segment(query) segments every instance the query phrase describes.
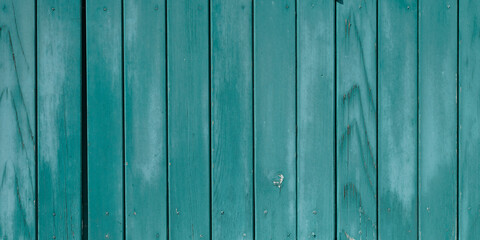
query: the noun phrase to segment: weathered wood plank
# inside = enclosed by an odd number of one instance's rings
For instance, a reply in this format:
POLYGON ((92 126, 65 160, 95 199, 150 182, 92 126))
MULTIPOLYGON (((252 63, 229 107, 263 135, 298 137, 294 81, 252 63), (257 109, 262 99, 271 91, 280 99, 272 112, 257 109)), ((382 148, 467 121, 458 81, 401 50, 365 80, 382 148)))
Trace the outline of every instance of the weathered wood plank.
POLYGON ((337 1, 336 6, 337 14, 336 18, 337 70, 337 187, 337 238, 342 239, 376 239, 377 224, 376 213, 377 208, 376 201, 377 194, 376 189, 376 126, 376 16, 376 0, 354 0, 352 1, 337 1))
POLYGON ((124 25, 125 83, 125 189, 126 221, 126 239, 167 239, 167 177, 166 152, 167 148, 166 129, 166 48, 165 1, 157 0, 142 1, 126 0, 124 4, 124 25))
POLYGON ((419 120, 419 235, 420 239, 456 239, 457 231, 457 111, 457 2, 444 0, 421 0, 419 4, 419 120))
POLYGON ((38 239, 81 239, 82 226, 81 189, 82 154, 81 149, 81 128, 82 70, 81 1, 60 2, 52 0, 38 0, 37 5, 37 46, 38 76, 37 80, 38 118, 38 239))
POLYGON ((480 74, 480 2, 473 0, 461 0, 459 3, 460 12, 459 19, 459 67, 459 136, 459 239, 474 239, 480 237, 480 178, 479 174, 480 170, 480 163, 479 159, 480 153, 480 74))
POLYGON ((403 0, 399 1, 379 1, 378 34, 379 49, 378 54, 378 97, 379 101, 378 132, 378 193, 379 197, 378 204, 378 225, 379 239, 416 239, 417 235, 417 0, 403 0))
POLYGON ((209 93, 209 0, 178 0, 176 1, 167 1, 167 34, 168 93, 168 127, 169 203, 169 238, 174 240, 181 239, 210 239, 210 128, 209 93))
POLYGON ((254 124, 255 212, 255 239, 296 239, 296 98, 296 91, 295 12, 295 0, 276 0, 270 1, 260 0, 254 2, 254 124))
POLYGON ((35 123, 35 79, 35 0, 0 0, 0 117, 0 239, 35 239, 36 226, 35 209, 36 175, 35 138, 36 134, 35 123))
POLYGON ((297 79, 297 103, 298 111, 297 115, 298 131, 297 141, 298 153, 297 167, 298 171, 297 196, 298 239, 305 239, 316 238, 323 239, 334 239, 335 233, 335 144, 335 109, 334 90, 335 86, 334 73, 335 46, 334 37, 335 32, 334 25, 335 1, 308 0, 310 1, 297 0, 297 62, 298 66, 297 79))
POLYGON ((111 0, 101 1, 87 0, 86 4, 87 78, 87 121, 88 163, 88 237, 95 239, 122 239, 124 234, 123 179, 123 121, 122 38, 122 2, 118 0, 111 0))
POLYGON ((211 0, 211 56, 212 66, 211 70, 212 78, 211 107, 212 147, 211 151, 212 161, 212 239, 253 239, 253 145, 253 91, 252 70, 253 66, 252 1, 248 0, 231 1, 225 0, 211 0))

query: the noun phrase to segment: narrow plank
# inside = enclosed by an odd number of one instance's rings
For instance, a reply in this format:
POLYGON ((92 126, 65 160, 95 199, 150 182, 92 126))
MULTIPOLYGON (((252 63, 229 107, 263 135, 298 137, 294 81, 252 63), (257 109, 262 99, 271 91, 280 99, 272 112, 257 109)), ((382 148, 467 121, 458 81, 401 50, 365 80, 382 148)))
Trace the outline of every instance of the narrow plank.
POLYGON ((252 0, 231 1, 225 0, 211 0, 211 61, 212 87, 211 98, 212 144, 211 148, 212 164, 212 239, 253 239, 253 116, 253 90, 252 71, 253 67, 252 0))
POLYGON ((478 158, 480 155, 480 110, 478 106, 480 106, 480 71, 478 67, 480 63, 480 2, 473 0, 461 0, 459 3, 460 12, 459 21, 459 67, 459 92, 459 180, 459 239, 476 239, 480 234, 480 178, 478 174, 480 171, 480 162, 478 158))
POLYGON ((0 110, 0 239, 35 239, 36 224, 35 213, 36 171, 36 161, 35 138, 36 134, 35 121, 35 107, 36 103, 35 94, 35 70, 36 66, 35 57, 35 0, 18 0, 14 1, 0 0, 1 15, 0 13, 0 110))
POLYGON ((376 239, 377 224, 376 213, 377 206, 376 177, 376 134, 376 88, 376 0, 353 0, 351 1, 337 1, 336 11, 337 91, 337 210, 337 238, 342 239, 376 239))
POLYGON ((254 121, 255 215, 255 239, 296 239, 296 98, 296 83, 295 20, 295 0, 275 0, 271 1, 261 0, 254 3, 254 121))
POLYGON ((38 133, 38 239, 80 239, 82 226, 81 210, 81 173, 82 169, 81 134, 81 115, 82 70, 81 1, 60 2, 53 0, 38 0, 37 5, 37 47, 38 75, 37 79, 38 133))
POLYGON ((118 0, 95 1, 87 0, 86 4, 87 78, 87 112, 88 172, 88 237, 95 239, 122 239, 124 222, 123 191, 123 135, 122 52, 122 2, 118 0))
POLYGON ((166 49, 165 0, 138 1, 126 0, 124 4, 125 46, 124 52, 125 56, 124 68, 125 76, 125 172, 126 239, 167 239, 167 182, 166 147, 166 49))
POLYGON ((297 141, 298 153, 297 167, 298 191, 297 197, 298 239, 308 239, 312 238, 327 239, 334 239, 335 233, 335 143, 335 110, 334 89, 335 85, 334 74, 335 28, 334 17, 335 10, 334 1, 308 0, 310 1, 297 0, 297 62, 298 66, 297 79, 297 103, 298 111, 297 115, 298 131, 297 141))
POLYGON ((167 38, 168 104, 168 144, 169 218, 169 238, 173 240, 182 239, 210 239, 210 141, 209 70, 209 0, 178 0, 176 1, 167 1, 167 38))
POLYGON ((378 132, 378 218, 378 228, 379 239, 417 239, 417 233, 417 0, 403 0, 399 1, 379 1, 378 32, 379 49, 378 54, 378 97, 379 101, 378 132))
POLYGON ((445 0, 422 0, 419 5, 419 107, 419 214, 419 238, 424 239, 456 239, 457 235, 457 115, 457 2, 445 0))

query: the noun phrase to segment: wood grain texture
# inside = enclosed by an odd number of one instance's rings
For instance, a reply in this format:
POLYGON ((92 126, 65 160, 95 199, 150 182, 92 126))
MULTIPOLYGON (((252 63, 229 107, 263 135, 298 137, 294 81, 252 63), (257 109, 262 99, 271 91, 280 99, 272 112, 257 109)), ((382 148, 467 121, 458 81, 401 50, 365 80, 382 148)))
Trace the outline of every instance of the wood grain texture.
POLYGON ((296 239, 296 92, 295 12, 295 0, 260 0, 254 2, 254 112, 255 206, 255 239, 296 239))
POLYGON ((379 197, 378 204, 378 223, 379 239, 417 239, 417 12, 417 0, 403 0, 401 1, 379 1, 378 32, 379 49, 378 54, 378 97, 379 101, 378 132, 378 193, 379 197))
POLYGON ((194 239, 210 239, 210 145, 209 66, 209 0, 179 0, 177 1, 167 1, 167 39, 168 53, 167 57, 168 71, 168 171, 169 183, 169 238, 173 240, 194 239))
POLYGON ((211 114, 212 142, 211 150, 212 162, 212 239, 253 239, 253 145, 253 86, 252 75, 253 67, 252 0, 231 1, 225 0, 211 0, 211 7, 211 72, 212 76, 211 91, 211 102, 212 110, 211 114))
POLYGON ((0 0, 0 130, 0 239, 35 239, 36 224, 35 211, 36 173, 36 151, 35 106, 36 102, 35 95, 36 88, 35 79, 35 0, 0 0))
POLYGON ((479 175, 480 169, 480 163, 479 159, 480 153, 480 71, 480 2, 473 0, 460 0, 459 5, 460 10, 459 21, 459 84, 459 188, 459 239, 472 239, 477 238, 480 234, 480 179, 479 175))
POLYGON ((419 124, 419 238, 424 239, 457 239, 457 120, 457 3, 445 0, 421 0, 419 6, 419 124))
POLYGON ((125 99, 125 194, 126 216, 126 239, 167 239, 167 170, 166 99, 166 44, 165 1, 159 0, 140 1, 128 0, 124 2, 124 43, 125 99))
POLYGON ((376 155, 376 68, 376 1, 370 0, 355 0, 351 1, 336 2, 336 10, 337 82, 337 223, 337 238, 342 239, 376 239, 377 224, 376 213, 377 208, 376 175, 377 166, 376 155))
POLYGON ((81 239, 82 226, 81 179, 82 171, 81 120, 82 78, 81 7, 81 1, 60 2, 52 0, 38 0, 37 5, 37 47, 38 75, 37 79, 38 133, 38 239, 81 239))
POLYGON ((298 174, 297 179, 297 216, 298 220, 297 229, 299 239, 334 239, 335 233, 335 155, 335 103, 334 92, 335 84, 334 75, 335 43, 334 37, 335 31, 334 27, 335 1, 308 0, 310 1, 297 0, 297 106, 298 110, 297 115, 298 132, 297 139, 297 152, 298 156, 297 167, 298 174))
POLYGON ((123 113, 122 46, 122 2, 118 0, 97 1, 87 0, 86 5, 87 82, 87 123, 88 161, 88 237, 94 239, 123 239, 124 234, 123 177, 123 166, 124 162, 123 155, 123 113))

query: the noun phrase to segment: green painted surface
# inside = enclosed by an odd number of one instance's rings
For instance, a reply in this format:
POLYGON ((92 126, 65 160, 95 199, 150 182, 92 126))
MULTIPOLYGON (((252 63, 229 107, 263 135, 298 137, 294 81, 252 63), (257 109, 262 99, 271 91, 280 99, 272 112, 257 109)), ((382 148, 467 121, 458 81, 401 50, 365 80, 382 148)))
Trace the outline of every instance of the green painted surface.
POLYGON ((336 100, 337 108, 337 224, 337 238, 342 239, 376 239, 377 226, 376 215, 377 205, 376 178, 377 163, 376 150, 376 88, 376 1, 370 0, 354 0, 336 4, 336 14, 337 92, 336 100))
POLYGON ((99 1, 87 0, 86 5, 86 35, 87 111, 88 173, 88 237, 94 239, 123 239, 124 233, 123 168, 123 120, 122 41, 122 2, 118 0, 99 1))
POLYGON ((209 97, 210 92, 209 65, 209 0, 179 0, 167 2, 167 33, 168 95, 168 165, 169 199, 169 238, 174 240, 181 239, 210 239, 210 114, 209 97))
POLYGON ((480 71, 480 2, 473 0, 460 0, 459 5, 460 10, 459 23, 459 86, 459 181, 459 239, 474 239, 480 237, 480 179, 479 175, 480 171, 480 163, 479 159, 480 153, 480 71))
POLYGON ((237 1, 219 0, 211 0, 211 77, 211 115, 212 197, 212 239, 253 239, 253 133, 253 72, 252 1, 248 0, 237 1))
POLYGON ((401 1, 379 1, 378 32, 379 49, 378 54, 378 102, 379 112, 378 121, 378 210, 378 229, 379 239, 417 239, 417 233, 417 26, 417 0, 403 0, 401 1))
POLYGON ((38 74, 37 78, 38 160, 38 239, 81 239, 82 226, 81 189, 81 170, 82 166, 81 137, 81 117, 82 71, 81 14, 81 1, 64 2, 60 3, 52 0, 37 1, 37 58, 38 74))
POLYGON ((165 1, 156 0, 144 1, 124 0, 124 42, 125 102, 125 185, 126 223, 126 239, 167 239, 167 170, 166 153, 167 147, 166 122, 167 118, 166 105, 166 48, 165 1))
POLYGON ((35 212, 36 172, 35 166, 36 160, 35 95, 36 90, 35 77, 36 66, 35 61, 35 0, 18 0, 14 1, 0 0, 0 239, 35 239, 36 223, 35 212))
POLYGON ((419 81, 418 89, 419 95, 419 140, 419 170, 419 238, 424 239, 456 239, 457 231, 457 126, 457 3, 445 0, 421 0, 419 4, 419 81))
POLYGON ((272 1, 260 0, 254 2, 254 144, 255 212, 255 239, 296 239, 296 113, 296 86, 295 29, 295 0, 276 0, 272 1))
POLYGON ((334 25, 334 1, 308 0, 310 1, 297 0, 297 124, 298 128, 297 143, 297 169, 298 173, 297 180, 297 222, 298 239, 334 239, 335 229, 335 136, 335 106, 334 89, 335 85, 334 72, 334 36, 335 32, 334 25))
POLYGON ((480 38, 478 15, 480 4, 473 0, 394 0, 341 0, 333 1, 311 0, 145 0, 66 1, 48 0, 0 0, 0 239, 99 239, 438 239, 475 239, 480 232, 479 131, 480 87, 478 65, 480 38))

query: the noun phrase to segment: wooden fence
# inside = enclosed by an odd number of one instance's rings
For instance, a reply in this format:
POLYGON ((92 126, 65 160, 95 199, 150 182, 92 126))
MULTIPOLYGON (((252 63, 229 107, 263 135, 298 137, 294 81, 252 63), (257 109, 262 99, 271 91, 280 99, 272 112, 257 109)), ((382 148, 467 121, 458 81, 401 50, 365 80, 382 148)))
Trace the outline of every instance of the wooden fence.
POLYGON ((258 239, 479 239, 480 230, 480 0, 261 0, 0 0, 0 239, 258 239))

